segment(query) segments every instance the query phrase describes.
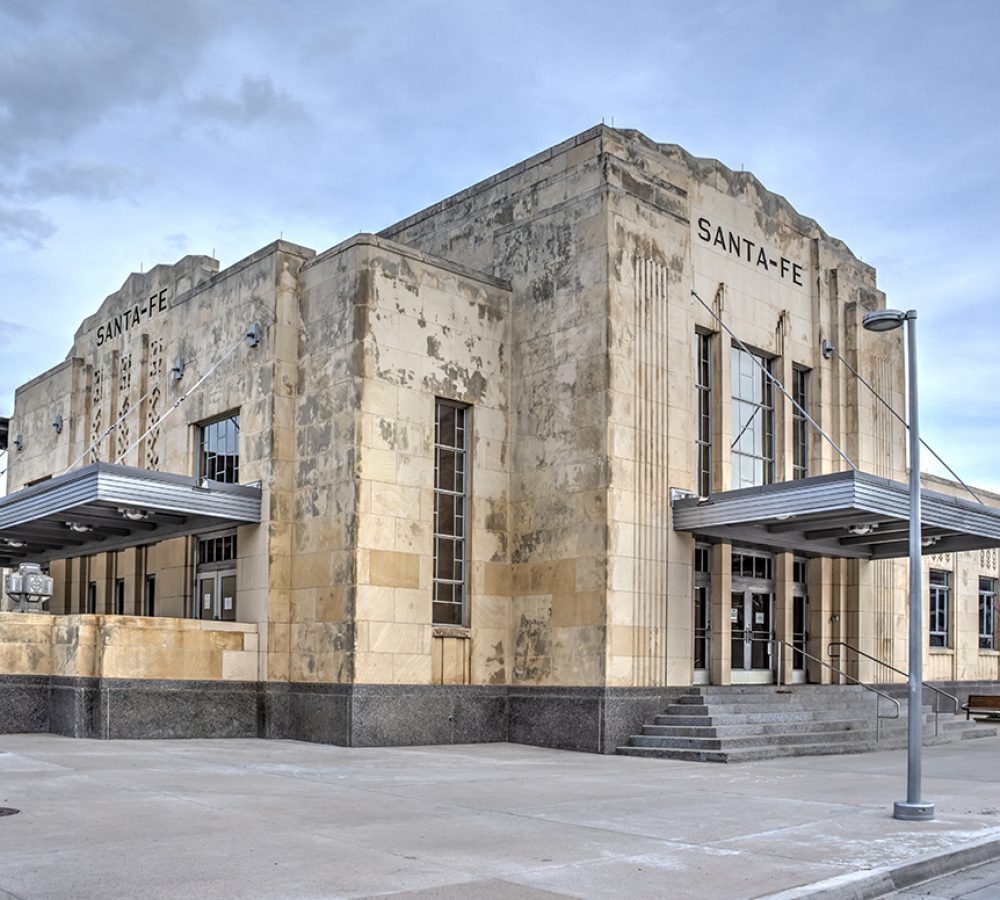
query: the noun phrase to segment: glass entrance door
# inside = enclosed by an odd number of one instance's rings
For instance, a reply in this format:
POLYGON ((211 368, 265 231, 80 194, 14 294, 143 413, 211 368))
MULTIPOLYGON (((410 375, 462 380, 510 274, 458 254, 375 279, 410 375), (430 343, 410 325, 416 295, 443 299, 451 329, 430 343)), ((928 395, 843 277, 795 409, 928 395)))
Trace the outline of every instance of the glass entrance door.
POLYGON ((236 573, 232 571, 218 571, 198 575, 196 583, 196 599, 199 618, 212 620, 235 621, 236 615, 236 573))
POLYGON ((773 679, 773 593, 748 589, 733 591, 730 616, 732 645, 731 658, 731 675, 733 683, 771 683, 773 679))

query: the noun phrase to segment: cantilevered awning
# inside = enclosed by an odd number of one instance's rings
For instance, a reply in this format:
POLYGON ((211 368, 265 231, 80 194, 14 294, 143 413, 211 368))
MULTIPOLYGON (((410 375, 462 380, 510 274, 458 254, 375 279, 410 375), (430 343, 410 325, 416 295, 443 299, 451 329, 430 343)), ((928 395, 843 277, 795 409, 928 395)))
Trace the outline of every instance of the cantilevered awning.
MULTIPOLYGON (((707 498, 685 497, 673 500, 673 528, 711 540, 799 553, 803 555, 876 559, 908 556, 909 485, 858 471, 844 472, 714 494, 707 498)), ((921 530, 925 553, 954 552, 1000 546, 1000 510, 928 490, 921 490, 921 530)))
POLYGON ((22 561, 42 562, 127 548, 241 524, 261 522, 261 489, 257 486, 236 485, 99 462, 20 490, 0 500, 0 566, 13 566, 22 561))

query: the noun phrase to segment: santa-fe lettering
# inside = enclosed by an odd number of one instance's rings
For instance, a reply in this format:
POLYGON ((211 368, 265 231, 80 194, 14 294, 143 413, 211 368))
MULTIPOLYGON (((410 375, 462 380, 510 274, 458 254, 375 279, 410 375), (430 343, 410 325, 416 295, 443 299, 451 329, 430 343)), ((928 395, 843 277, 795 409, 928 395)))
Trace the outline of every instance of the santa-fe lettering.
POLYGON ((698 218, 698 230, 699 238, 707 242, 711 240, 711 235, 710 222, 704 218, 698 218))
POLYGON ((793 283, 799 286, 803 286, 802 277, 802 266, 797 263, 793 263, 792 268, 792 277, 793 283))
POLYGON ((764 248, 762 246, 759 251, 756 263, 758 267, 763 267, 766 271, 768 267, 768 260, 767 255, 764 248))

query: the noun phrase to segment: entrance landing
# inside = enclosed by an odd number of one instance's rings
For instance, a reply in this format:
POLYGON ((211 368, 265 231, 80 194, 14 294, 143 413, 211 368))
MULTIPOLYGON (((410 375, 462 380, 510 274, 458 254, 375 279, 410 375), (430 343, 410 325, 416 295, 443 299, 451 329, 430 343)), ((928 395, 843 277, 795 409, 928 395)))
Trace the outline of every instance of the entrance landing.
MULTIPOLYGON (((643 726, 641 733, 630 737, 628 744, 617 749, 618 754, 704 762, 737 762, 781 757, 840 754, 906 747, 907 738, 906 704, 901 702, 898 715, 895 704, 859 686, 831 686, 803 685, 791 686, 735 685, 694 687, 643 726)), ((937 722, 930 706, 924 707, 924 744, 930 745, 998 735, 998 727, 970 722, 952 713, 939 714, 937 722)))

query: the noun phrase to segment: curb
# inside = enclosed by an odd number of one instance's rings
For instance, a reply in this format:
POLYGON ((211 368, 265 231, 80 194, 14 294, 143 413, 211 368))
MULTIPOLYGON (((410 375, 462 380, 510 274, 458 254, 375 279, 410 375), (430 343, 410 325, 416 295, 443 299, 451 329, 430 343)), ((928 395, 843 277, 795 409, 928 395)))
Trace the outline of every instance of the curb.
POLYGON ((1000 859, 1000 835, 995 833, 976 842, 915 861, 868 871, 857 872, 835 877, 809 885, 763 896, 761 900, 870 900, 875 900, 939 877, 952 874, 980 864, 1000 859))

